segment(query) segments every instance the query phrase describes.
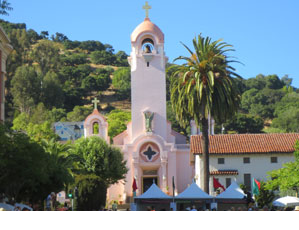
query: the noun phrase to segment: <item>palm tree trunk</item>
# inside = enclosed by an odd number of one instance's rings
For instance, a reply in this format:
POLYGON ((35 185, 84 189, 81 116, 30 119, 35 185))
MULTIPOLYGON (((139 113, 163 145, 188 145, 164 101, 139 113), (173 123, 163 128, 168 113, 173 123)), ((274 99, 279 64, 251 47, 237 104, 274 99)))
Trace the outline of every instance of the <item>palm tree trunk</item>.
POLYGON ((208 124, 208 119, 204 118, 203 117, 201 121, 202 125, 202 134, 201 139, 203 158, 203 169, 204 191, 209 194, 209 180, 210 176, 209 167, 209 143, 208 124))

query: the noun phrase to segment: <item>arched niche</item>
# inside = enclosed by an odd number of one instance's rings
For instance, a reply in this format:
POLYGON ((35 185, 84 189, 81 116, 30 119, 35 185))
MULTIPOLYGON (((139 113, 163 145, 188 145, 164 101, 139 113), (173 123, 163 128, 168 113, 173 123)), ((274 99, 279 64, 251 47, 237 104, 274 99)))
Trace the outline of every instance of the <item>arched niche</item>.
POLYGON ((99 122, 95 121, 94 123, 93 121, 92 128, 92 134, 99 134, 100 130, 99 131, 100 127, 99 122))

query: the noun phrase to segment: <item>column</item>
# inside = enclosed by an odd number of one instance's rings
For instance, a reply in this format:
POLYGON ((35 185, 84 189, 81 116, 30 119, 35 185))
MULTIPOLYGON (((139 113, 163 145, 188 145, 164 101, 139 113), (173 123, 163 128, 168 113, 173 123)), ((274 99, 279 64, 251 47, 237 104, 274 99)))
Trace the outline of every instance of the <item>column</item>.
POLYGON ((166 193, 167 193, 167 188, 166 190, 167 184, 167 160, 166 158, 162 158, 161 160, 162 176, 162 184, 161 182, 162 187, 162 191, 166 193))

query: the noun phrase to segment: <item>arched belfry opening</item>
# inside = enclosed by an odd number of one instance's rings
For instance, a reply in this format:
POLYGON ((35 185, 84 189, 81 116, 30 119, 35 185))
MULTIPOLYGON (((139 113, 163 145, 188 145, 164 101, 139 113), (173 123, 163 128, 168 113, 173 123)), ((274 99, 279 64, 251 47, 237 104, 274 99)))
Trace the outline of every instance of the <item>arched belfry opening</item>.
POLYGON ((142 54, 146 62, 147 66, 148 68, 149 66, 149 64, 155 54, 157 54, 155 47, 155 44, 152 38, 147 37, 143 39, 142 38, 141 48, 142 54))
POLYGON ((145 38, 142 42, 142 49, 143 53, 153 53, 153 52, 155 49, 154 45, 154 41, 150 38, 145 38))

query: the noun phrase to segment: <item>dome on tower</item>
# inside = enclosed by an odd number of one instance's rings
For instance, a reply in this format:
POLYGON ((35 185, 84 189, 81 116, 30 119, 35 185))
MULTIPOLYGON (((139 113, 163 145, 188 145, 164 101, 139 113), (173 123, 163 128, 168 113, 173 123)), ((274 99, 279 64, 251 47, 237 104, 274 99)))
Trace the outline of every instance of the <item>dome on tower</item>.
POLYGON ((131 42, 136 42, 139 36, 140 35, 144 33, 150 33, 156 36, 158 41, 158 43, 164 43, 164 35, 160 28, 153 23, 151 22, 149 18, 145 18, 145 19, 142 23, 137 26, 131 35, 131 42))

